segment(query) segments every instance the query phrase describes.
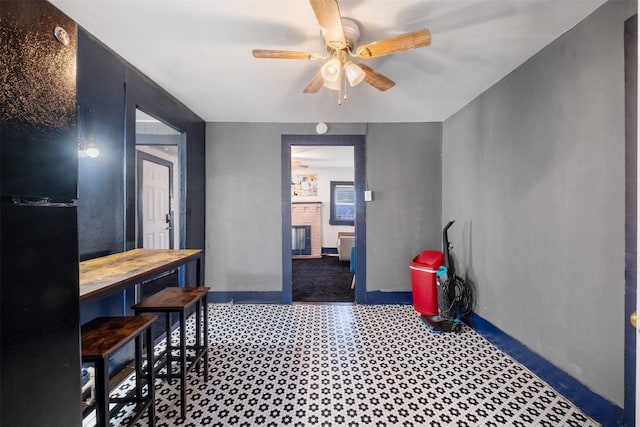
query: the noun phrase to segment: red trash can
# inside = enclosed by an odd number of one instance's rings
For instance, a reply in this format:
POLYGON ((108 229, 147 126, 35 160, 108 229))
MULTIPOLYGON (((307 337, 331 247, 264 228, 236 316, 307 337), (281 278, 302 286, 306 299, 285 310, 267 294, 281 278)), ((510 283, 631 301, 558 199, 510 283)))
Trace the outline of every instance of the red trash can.
POLYGON ((430 315, 438 315, 437 287, 436 274, 439 267, 443 265, 444 257, 442 252, 433 250, 425 250, 419 254, 409 263, 412 286, 412 293, 414 309, 421 314, 430 315))

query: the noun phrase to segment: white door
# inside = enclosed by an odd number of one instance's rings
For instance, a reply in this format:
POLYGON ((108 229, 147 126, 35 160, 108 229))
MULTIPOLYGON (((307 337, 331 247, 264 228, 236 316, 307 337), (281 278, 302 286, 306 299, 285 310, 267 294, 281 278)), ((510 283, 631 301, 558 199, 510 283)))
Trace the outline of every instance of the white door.
POLYGON ((142 160, 142 174, 143 178, 142 193, 141 197, 143 202, 142 211, 143 219, 142 223, 143 247, 153 249, 170 249, 170 210, 169 167, 146 160, 142 160))

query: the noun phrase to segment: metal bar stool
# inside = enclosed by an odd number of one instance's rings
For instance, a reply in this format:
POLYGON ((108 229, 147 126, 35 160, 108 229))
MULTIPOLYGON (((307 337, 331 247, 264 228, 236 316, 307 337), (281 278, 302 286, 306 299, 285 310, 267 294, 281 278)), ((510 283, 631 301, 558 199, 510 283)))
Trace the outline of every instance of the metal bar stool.
POLYGON ((176 378, 180 380, 181 417, 186 419, 186 375, 195 367, 199 368, 202 362, 204 373, 204 380, 208 382, 208 321, 207 298, 209 287, 168 287, 149 297, 131 307, 136 314, 149 312, 166 313, 166 349, 155 358, 154 363, 157 378, 165 378, 171 380, 176 378), (186 346, 186 312, 195 305, 196 327, 195 346, 186 346), (179 346, 172 345, 171 338, 171 313, 179 313, 179 346), (173 373, 173 361, 177 361, 179 365, 179 373, 173 373), (164 373, 160 372, 166 368, 164 373))
POLYGON ((136 404, 136 414, 129 425, 133 425, 148 408, 149 426, 155 426, 154 372, 152 361, 153 357, 153 346, 152 325, 158 317, 154 315, 148 316, 98 317, 81 326, 82 363, 94 363, 96 372, 96 418, 98 427, 108 427, 110 418, 109 402, 128 404, 136 404), (109 356, 135 338, 135 387, 126 397, 109 397, 109 356), (141 336, 145 332, 147 363, 144 376, 142 368, 142 345, 141 336), (146 383, 147 393, 143 396, 143 388, 146 383))

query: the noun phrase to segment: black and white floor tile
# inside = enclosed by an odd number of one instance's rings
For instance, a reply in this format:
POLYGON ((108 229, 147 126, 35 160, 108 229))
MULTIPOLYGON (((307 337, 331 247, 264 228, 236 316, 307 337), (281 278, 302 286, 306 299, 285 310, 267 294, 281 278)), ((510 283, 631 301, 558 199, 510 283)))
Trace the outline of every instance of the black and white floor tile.
MULTIPOLYGON (((188 379, 186 420, 179 418, 177 381, 173 386, 158 379, 156 385, 156 406, 158 426, 514 426, 595 426, 599 425, 527 369, 497 349, 466 325, 460 334, 432 334, 410 305, 222 305, 210 304, 209 309, 209 382, 193 372, 188 379)), ((114 426, 124 425, 131 416, 125 407, 112 422, 114 426)), ((83 425, 92 426, 94 416, 88 416, 83 425)), ((194 331, 194 316, 189 319, 188 329, 194 331)), ((144 426, 147 420, 143 417, 137 424, 144 426)), ((131 387, 129 380, 121 388, 131 387)))

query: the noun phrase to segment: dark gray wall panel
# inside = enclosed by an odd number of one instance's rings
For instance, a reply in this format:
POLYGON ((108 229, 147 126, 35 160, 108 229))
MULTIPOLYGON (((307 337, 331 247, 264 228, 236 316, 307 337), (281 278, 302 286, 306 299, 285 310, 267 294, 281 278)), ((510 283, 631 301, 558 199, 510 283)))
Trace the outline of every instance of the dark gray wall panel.
POLYGON ((121 252, 135 247, 135 111, 137 107, 187 133, 186 144, 187 171, 186 222, 186 246, 190 248, 204 248, 204 122, 186 107, 157 85, 84 30, 79 29, 78 73, 79 97, 80 104, 93 110, 93 125, 101 154, 97 159, 83 158, 80 163, 79 235, 81 255, 100 251, 121 252))
MULTIPOLYGON (((273 123, 207 123, 207 205, 206 280, 213 285, 215 291, 254 291, 258 292, 281 291, 283 282, 282 259, 281 135, 315 134, 315 124, 273 123)), ((441 124, 330 124, 330 135, 365 135, 366 179, 375 199, 366 203, 366 290, 407 291, 411 290, 408 263, 421 249, 440 248, 441 218, 440 190, 441 186, 441 124)))
MULTIPOLYGON (((79 191, 78 208, 79 248, 80 256, 97 252, 121 252, 124 246, 124 184, 123 175, 124 143, 124 88, 123 79, 124 65, 114 57, 113 53, 83 29, 78 30, 78 103, 84 111, 93 110, 91 117, 96 138, 96 142, 100 149, 100 155, 96 158, 83 157, 79 159, 79 191)), ((79 125, 87 129, 88 123, 79 125)))

